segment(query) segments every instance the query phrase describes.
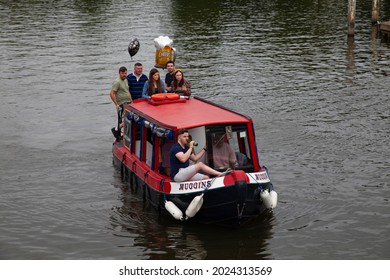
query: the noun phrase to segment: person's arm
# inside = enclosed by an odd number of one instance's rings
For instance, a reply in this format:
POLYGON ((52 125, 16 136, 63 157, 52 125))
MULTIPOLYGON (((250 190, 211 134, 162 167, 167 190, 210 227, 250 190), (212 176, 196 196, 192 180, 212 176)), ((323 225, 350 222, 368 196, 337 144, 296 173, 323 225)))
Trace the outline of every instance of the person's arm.
POLYGON ((148 86, 148 82, 147 80, 144 84, 144 85, 142 93, 142 98, 147 98, 148 97, 147 94, 148 86))
POLYGON ((182 88, 184 95, 189 97, 190 95, 191 97, 191 85, 189 81, 187 80, 185 80, 185 81, 182 88))
POLYGON ((162 90, 163 94, 164 93, 166 92, 165 83, 160 79, 162 90))
POLYGON ((227 144, 229 148, 229 162, 231 167, 235 167, 239 165, 238 164, 235 152, 234 151, 230 145, 228 144, 227 144))
POLYGON ((196 162, 197 161, 205 154, 206 154, 207 150, 205 147, 198 153, 196 154, 191 154, 191 157, 190 157, 192 161, 196 162))
POLYGON ((176 153, 175 155, 178 160, 183 163, 184 163, 190 159, 191 155, 191 153, 192 149, 190 149, 192 148, 188 149, 185 153, 181 152, 176 153))
POLYGON ((181 151, 175 154, 176 158, 181 162, 184 163, 190 159, 194 160, 190 157, 195 155, 192 154, 192 153, 194 145, 194 141, 191 141, 189 144, 189 148, 185 153, 181 152, 181 151))
POLYGON ((119 105, 116 100, 116 92, 112 89, 111 88, 110 95, 111 99, 115 105, 118 110, 119 105))

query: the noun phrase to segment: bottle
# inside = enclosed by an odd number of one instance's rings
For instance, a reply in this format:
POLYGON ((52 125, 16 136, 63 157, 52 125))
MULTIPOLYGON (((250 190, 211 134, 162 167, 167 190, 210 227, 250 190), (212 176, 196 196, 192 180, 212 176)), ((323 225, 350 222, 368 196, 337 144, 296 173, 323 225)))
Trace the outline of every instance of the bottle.
MULTIPOLYGON (((193 145, 194 147, 199 145, 198 144, 198 143, 194 141, 193 145)), ((187 142, 188 144, 192 141, 188 139, 187 142)))

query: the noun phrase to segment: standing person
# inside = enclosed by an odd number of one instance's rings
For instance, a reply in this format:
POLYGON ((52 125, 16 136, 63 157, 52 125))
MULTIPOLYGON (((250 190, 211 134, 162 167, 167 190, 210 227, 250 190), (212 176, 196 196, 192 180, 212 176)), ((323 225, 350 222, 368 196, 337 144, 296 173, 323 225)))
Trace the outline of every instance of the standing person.
POLYGON ((174 72, 175 70, 175 66, 173 61, 168 61, 166 65, 168 72, 165 77, 165 87, 167 91, 168 92, 172 92, 172 88, 171 86, 173 79, 174 72))
POLYGON ((178 132, 178 141, 172 147, 170 151, 171 178, 173 181, 180 182, 190 180, 201 180, 210 178, 206 175, 197 172, 202 171, 207 174, 212 175, 218 176, 224 174, 220 172, 213 169, 202 162, 198 162, 193 165, 189 166, 189 160, 196 161, 200 159, 206 152, 207 149, 204 147, 201 152, 200 152, 195 155, 192 153, 194 145, 194 141, 190 141, 188 144, 189 136, 188 129, 180 129, 178 132))
POLYGON ((120 136, 120 128, 122 125, 122 120, 123 104, 127 102, 132 102, 132 97, 130 96, 128 83, 126 80, 127 72, 127 68, 123 66, 122 65, 119 69, 119 76, 113 83, 111 88, 110 95, 111 99, 115 105, 117 110, 118 120, 118 124, 117 129, 113 128, 112 131, 114 135, 117 139, 118 140, 120 136))
POLYGON ((172 83, 172 92, 177 93, 178 93, 181 95, 188 96, 188 98, 191 94, 191 86, 189 81, 185 79, 184 80, 184 75, 181 69, 178 69, 174 71, 174 75, 172 83))
POLYGON ((128 84, 130 91, 132 99, 134 100, 142 98, 142 93, 144 85, 144 84, 148 79, 146 75, 142 73, 143 69, 143 68, 142 64, 138 62, 139 63, 135 63, 134 68, 134 72, 129 74, 127 77, 128 84))
POLYGON ((163 93, 165 92, 165 88, 164 83, 160 78, 160 76, 159 71, 155 68, 154 68, 150 70, 149 77, 148 81, 145 82, 142 93, 142 97, 145 98, 152 95, 156 93, 163 93))

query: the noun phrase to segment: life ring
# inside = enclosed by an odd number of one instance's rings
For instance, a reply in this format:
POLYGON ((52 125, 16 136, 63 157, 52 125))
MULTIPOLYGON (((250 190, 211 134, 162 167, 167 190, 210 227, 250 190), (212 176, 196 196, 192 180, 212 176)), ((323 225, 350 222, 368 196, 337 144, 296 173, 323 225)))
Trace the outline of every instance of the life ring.
POLYGON ((161 101, 165 99, 166 98, 164 93, 159 93, 157 94, 153 94, 151 97, 152 100, 157 101, 161 101))
POLYGON ((158 94, 153 94, 151 97, 152 100, 155 101, 173 100, 179 99, 180 97, 180 95, 179 94, 171 93, 156 93, 158 94))
POLYGON ((180 95, 175 93, 167 93, 166 95, 168 100, 175 100, 180 98, 180 95))

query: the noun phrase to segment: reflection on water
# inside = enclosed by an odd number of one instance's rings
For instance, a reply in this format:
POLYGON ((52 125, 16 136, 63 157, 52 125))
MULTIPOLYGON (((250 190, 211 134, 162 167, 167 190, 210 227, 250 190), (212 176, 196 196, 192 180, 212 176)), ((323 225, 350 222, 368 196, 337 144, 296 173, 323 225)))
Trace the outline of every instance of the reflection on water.
POLYGON ((142 200, 132 189, 127 186, 123 186, 121 199, 123 202, 123 206, 113 208, 110 219, 114 235, 123 238, 128 238, 129 243, 121 246, 126 247, 138 247, 143 249, 140 254, 132 257, 136 259, 184 259, 188 260, 195 259, 201 260, 236 259, 268 259, 273 257, 267 252, 268 239, 272 238, 272 230, 274 219, 272 213, 266 213, 250 224, 246 225, 245 230, 199 225, 188 223, 184 223, 174 220, 172 217, 162 216, 154 209, 142 200))
POLYGON ((347 68, 346 75, 347 73, 346 77, 352 82, 354 79, 356 73, 355 56, 354 54, 355 50, 355 42, 353 37, 348 37, 347 42, 347 65, 346 70, 347 68))

